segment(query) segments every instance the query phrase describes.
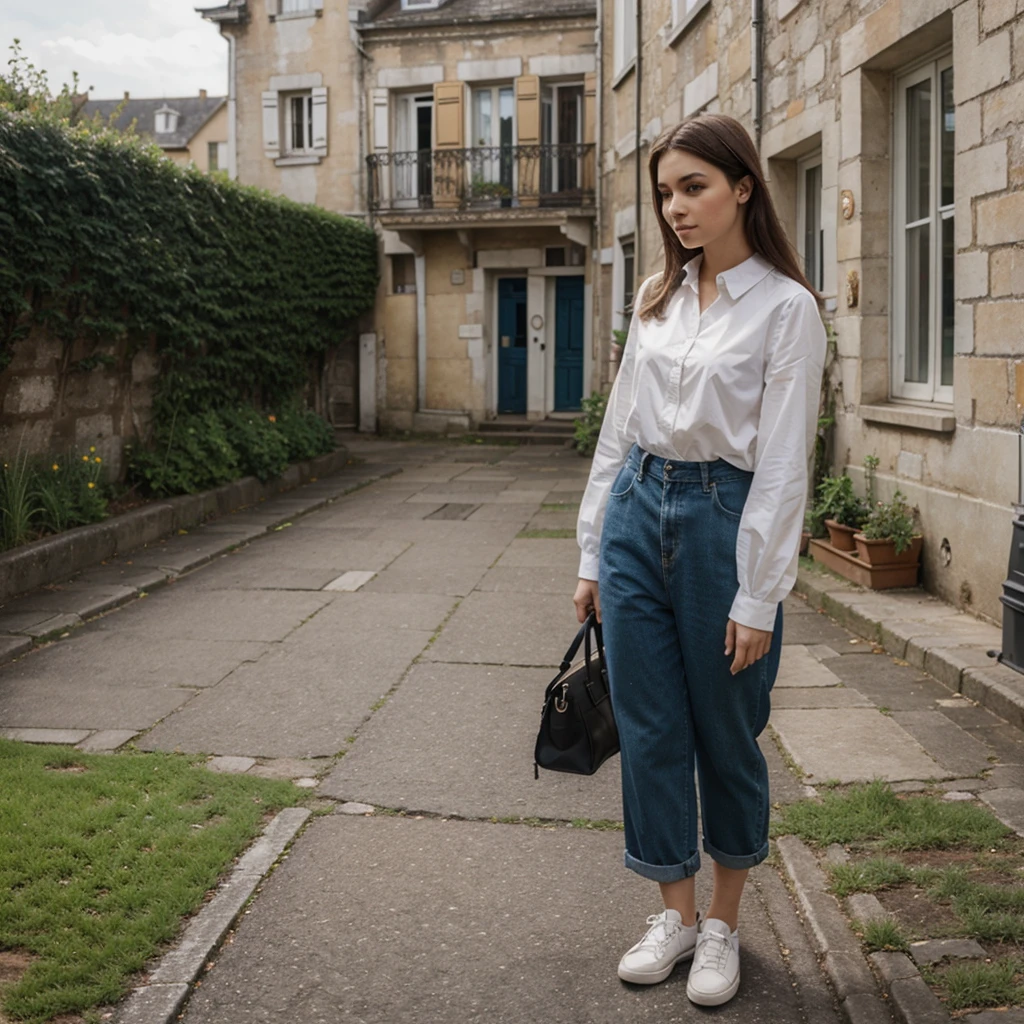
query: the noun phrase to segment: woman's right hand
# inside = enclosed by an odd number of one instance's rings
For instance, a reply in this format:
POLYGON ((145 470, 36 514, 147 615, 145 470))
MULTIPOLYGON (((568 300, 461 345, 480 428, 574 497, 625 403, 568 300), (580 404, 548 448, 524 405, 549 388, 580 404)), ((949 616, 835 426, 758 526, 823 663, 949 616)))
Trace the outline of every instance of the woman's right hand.
POLYGON ((601 622, 601 612, 597 581, 580 578, 573 598, 579 623, 584 622, 592 610, 596 615, 597 621, 601 622))

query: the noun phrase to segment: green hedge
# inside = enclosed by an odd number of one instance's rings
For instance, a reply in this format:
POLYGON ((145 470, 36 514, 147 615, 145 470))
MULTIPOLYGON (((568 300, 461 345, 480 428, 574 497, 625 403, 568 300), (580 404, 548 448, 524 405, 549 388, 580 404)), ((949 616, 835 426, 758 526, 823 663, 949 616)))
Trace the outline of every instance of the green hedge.
POLYGON ((91 339, 97 352, 127 341, 129 354, 154 339, 162 363, 155 396, 155 424, 186 412, 191 416, 237 404, 281 408, 302 388, 315 361, 353 331, 355 318, 371 307, 377 283, 377 248, 373 231, 357 221, 173 165, 152 146, 113 131, 70 126, 50 118, 0 111, 0 372, 10 362, 12 346, 36 324, 68 345, 91 339))

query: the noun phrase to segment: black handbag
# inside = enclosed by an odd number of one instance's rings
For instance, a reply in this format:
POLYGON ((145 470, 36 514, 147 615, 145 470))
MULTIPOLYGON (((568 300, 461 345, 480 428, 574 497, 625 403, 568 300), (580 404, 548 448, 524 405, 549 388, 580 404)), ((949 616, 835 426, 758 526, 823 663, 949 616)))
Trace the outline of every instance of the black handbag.
POLYGON ((539 778, 539 768, 591 776, 610 757, 619 751, 619 739, 610 700, 601 626, 592 612, 575 637, 560 666, 559 673, 546 688, 534 758, 535 778, 539 778), (585 653, 582 663, 571 665, 582 643, 585 653))

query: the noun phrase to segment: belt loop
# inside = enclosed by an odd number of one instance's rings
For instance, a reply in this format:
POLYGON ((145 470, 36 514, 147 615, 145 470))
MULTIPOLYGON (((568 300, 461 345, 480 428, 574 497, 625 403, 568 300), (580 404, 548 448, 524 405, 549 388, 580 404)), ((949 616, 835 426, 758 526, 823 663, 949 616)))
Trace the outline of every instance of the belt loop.
POLYGON ((637 478, 637 482, 642 483, 644 476, 646 466, 648 461, 651 457, 651 452, 643 451, 640 462, 639 472, 637 478))
POLYGON ((700 462, 701 475, 702 489, 705 493, 709 491, 709 464, 706 462, 700 462))

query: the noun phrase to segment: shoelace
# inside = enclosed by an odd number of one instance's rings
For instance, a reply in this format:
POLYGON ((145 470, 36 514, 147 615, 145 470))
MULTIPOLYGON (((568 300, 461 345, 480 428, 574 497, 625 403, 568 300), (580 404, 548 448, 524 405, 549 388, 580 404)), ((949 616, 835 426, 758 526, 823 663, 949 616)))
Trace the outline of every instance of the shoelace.
POLYGON ((675 929, 670 928, 669 922, 660 914, 648 916, 646 923, 651 926, 645 936, 638 944, 637 949, 651 948, 659 955, 674 933, 675 929), (662 925, 660 932, 655 926, 662 925))
POLYGON ((700 948, 699 952, 700 968, 712 969, 720 972, 724 971, 727 960, 732 948, 732 944, 729 937, 717 932, 705 932, 700 938, 700 948))

